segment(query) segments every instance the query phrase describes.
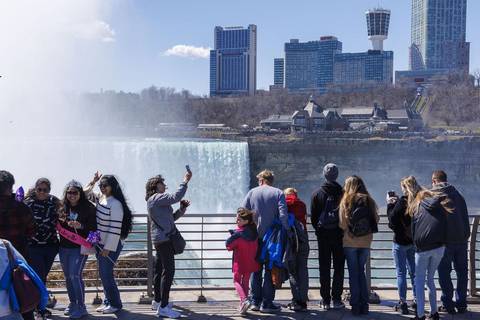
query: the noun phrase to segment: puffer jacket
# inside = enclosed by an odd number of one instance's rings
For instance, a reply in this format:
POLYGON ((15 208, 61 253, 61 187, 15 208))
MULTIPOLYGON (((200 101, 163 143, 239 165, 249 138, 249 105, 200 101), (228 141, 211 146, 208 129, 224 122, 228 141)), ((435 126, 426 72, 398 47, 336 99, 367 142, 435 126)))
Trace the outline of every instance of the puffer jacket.
POLYGON ((258 248, 258 235, 255 224, 252 226, 245 226, 237 228, 226 241, 226 247, 228 251, 233 251, 232 264, 232 271, 235 273, 239 273, 243 274, 259 271, 259 263, 255 260, 258 248))

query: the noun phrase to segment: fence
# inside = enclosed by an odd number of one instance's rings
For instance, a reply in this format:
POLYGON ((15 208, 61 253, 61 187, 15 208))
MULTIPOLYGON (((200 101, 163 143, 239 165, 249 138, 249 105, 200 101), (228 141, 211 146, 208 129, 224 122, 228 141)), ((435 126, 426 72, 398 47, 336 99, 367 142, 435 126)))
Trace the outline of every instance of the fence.
MULTIPOLYGON (((225 250, 225 239, 229 236, 228 229, 235 228, 235 214, 188 214, 177 221, 177 226, 187 242, 187 247, 182 255, 176 256, 176 271, 173 290, 198 290, 201 301, 205 290, 212 290, 233 289, 231 266, 231 253, 225 250)), ((115 275, 121 291, 131 291, 142 292, 142 296, 147 299, 153 297, 154 249, 151 242, 150 223, 146 215, 135 215, 135 221, 134 228, 125 244, 122 254, 115 268, 115 275)), ((367 266, 368 283, 371 289, 396 290, 396 281, 395 268, 391 252, 392 242, 392 232, 388 228, 386 216, 382 215, 379 224, 379 232, 375 234, 370 256, 367 266)), ((471 215, 471 236, 469 244, 469 296, 477 296, 480 292, 479 284, 480 274, 476 272, 480 267, 478 230, 480 221, 480 215, 471 215)), ((308 225, 310 252, 308 264, 309 270, 310 288, 315 289, 319 288, 318 260, 317 240, 312 226, 308 225)), ((91 256, 84 271, 87 288, 86 292, 98 292, 101 284, 98 278, 98 272, 94 256, 91 256)), ((61 269, 57 264, 49 277, 48 286, 53 293, 65 293, 65 286, 59 287, 64 282, 61 269)), ((347 280, 348 270, 345 279, 347 280)))

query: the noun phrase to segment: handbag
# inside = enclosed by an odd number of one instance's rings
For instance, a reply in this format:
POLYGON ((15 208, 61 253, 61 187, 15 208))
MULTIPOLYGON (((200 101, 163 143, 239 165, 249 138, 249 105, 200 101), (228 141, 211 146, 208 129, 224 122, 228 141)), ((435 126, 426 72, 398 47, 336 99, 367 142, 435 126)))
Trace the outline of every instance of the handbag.
MULTIPOLYGON (((172 244, 173 250, 175 255, 181 254, 183 253, 186 246, 186 242, 180 232, 177 228, 175 224, 174 225, 173 230, 167 236, 171 242, 172 244)), ((165 229, 161 226, 150 216, 150 218, 158 228, 162 231, 165 229)))
POLYGON ((12 282, 15 294, 18 301, 20 313, 26 313, 32 311, 40 304, 41 298, 40 291, 31 278, 25 273, 23 269, 19 267, 15 260, 12 250, 8 242, 4 241, 3 242, 7 250, 10 265, 12 274, 12 282))

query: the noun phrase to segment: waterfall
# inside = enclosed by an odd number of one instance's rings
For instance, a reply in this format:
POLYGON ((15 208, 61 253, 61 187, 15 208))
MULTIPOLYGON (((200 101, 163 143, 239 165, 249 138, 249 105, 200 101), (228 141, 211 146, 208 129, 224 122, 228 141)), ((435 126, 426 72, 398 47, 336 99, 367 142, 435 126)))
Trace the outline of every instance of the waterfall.
POLYGON ((106 174, 113 174, 118 177, 132 209, 137 213, 146 213, 144 196, 146 179, 157 174, 162 174, 168 187, 168 192, 174 192, 183 178, 186 164, 190 165, 193 175, 185 198, 192 201, 190 213, 211 213, 234 212, 241 203, 249 187, 249 156, 247 143, 216 140, 191 140, 150 138, 142 139, 108 138, 79 138, 73 137, 63 138, 40 137, 20 138, 14 137, 0 140, 0 170, 7 170, 14 174, 16 181, 15 187, 22 185, 25 189, 32 187, 36 179, 44 176, 52 181, 52 193, 61 198, 64 186, 70 179, 76 179, 85 184, 90 180, 96 170, 106 174))

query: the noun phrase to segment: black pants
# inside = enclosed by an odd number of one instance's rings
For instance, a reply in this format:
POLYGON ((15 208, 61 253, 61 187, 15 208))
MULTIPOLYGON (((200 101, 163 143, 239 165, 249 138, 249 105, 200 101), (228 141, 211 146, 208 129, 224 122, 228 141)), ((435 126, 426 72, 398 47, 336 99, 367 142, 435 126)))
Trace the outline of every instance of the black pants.
POLYGON ((169 299, 169 295, 174 276, 175 271, 175 267, 174 252, 173 247, 170 241, 166 242, 155 244, 156 254, 155 270, 154 283, 154 300, 157 302, 161 302, 161 308, 167 306, 169 299))
POLYGON ((345 259, 342 240, 336 237, 320 237, 318 240, 319 269, 320 275, 320 293, 324 303, 330 303, 332 298, 335 301, 341 301, 341 296, 343 291, 344 273, 344 269, 345 259), (333 281, 331 286, 331 273, 332 257, 333 259, 333 281))

